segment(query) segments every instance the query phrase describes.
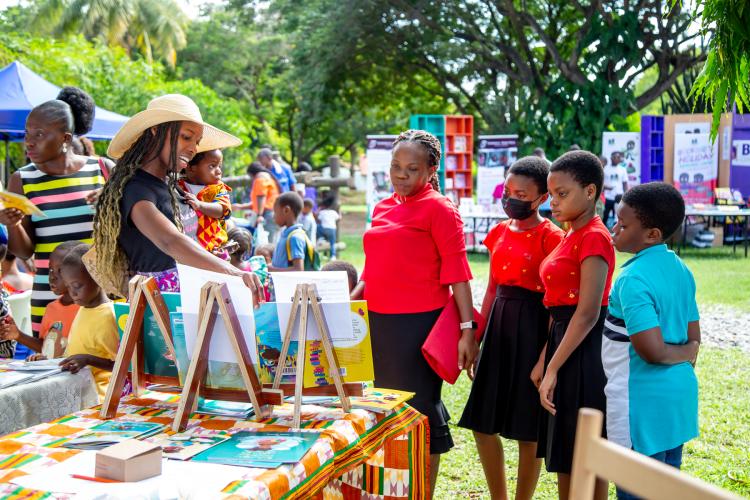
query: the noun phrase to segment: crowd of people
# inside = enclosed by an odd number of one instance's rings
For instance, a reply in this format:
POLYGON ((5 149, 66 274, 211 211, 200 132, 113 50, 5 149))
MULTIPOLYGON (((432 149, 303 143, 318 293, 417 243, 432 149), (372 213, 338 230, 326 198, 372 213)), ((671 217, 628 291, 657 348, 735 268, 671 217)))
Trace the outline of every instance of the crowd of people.
MULTIPOLYGON (((319 201, 297 192, 293 171, 264 148, 247 170, 251 183, 248 203, 230 203, 231 188, 222 182, 222 150, 239 145, 240 140, 204 122, 197 106, 184 95, 159 96, 126 123, 110 143, 107 159, 76 154, 73 142, 90 128, 94 104, 84 92, 66 87, 57 99, 37 106, 28 117, 25 142, 30 164, 12 175, 8 189, 31 199, 48 217, 29 216, 16 209, 0 210, 0 222, 8 228, 7 252, 19 259, 33 258, 33 336, 22 333, 7 313, 0 324, 0 348, 11 352, 18 342, 47 358, 65 357, 62 367, 73 372, 90 365, 101 395, 106 388, 118 342, 111 297, 125 297, 128 279, 136 274, 154 277, 162 291, 180 291, 177 263, 240 277, 253 292, 256 303, 274 299, 269 272, 321 270, 316 241, 320 235, 330 243, 331 261, 321 269, 347 271, 352 298, 368 300, 376 386, 415 392, 410 404, 429 418, 430 473, 433 492, 441 455, 453 448, 448 412, 441 400, 442 381, 422 356, 421 347, 449 300, 454 300, 460 315, 459 365, 474 381, 458 425, 472 430, 492 498, 507 497, 502 439, 519 441, 517 498, 533 497, 543 458, 549 471, 557 474, 561 499, 567 497, 578 410, 586 406, 606 412, 606 436, 619 444, 679 467, 683 443, 697 436, 697 382, 693 369, 701 339, 694 280, 689 270, 663 242, 681 225, 685 208, 679 192, 663 182, 630 187, 613 153, 610 164, 581 148, 567 152, 550 164, 542 153, 520 159, 508 169, 501 200, 508 219, 494 227, 483 242, 490 252, 490 273, 480 313, 488 322, 480 345, 477 338, 462 220, 455 205, 440 193, 436 177, 442 148, 435 136, 415 129, 401 133, 394 143, 390 172, 394 194, 378 203, 363 239, 365 266, 360 278, 352 265, 335 260, 338 213, 332 200, 319 201), (605 199, 605 218, 616 209, 613 235, 596 211, 602 193, 605 199), (614 283, 615 250, 633 254, 614 283), (539 213, 545 204, 567 233, 539 213)), ((606 498, 606 484, 599 483, 596 498, 606 498)))

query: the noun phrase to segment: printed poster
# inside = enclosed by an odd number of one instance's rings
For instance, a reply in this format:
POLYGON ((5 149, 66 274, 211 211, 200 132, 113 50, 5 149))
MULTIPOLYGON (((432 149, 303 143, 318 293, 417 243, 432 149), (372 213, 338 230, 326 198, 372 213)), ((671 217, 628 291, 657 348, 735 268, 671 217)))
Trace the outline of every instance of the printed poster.
POLYGON ((732 144, 732 148, 734 155, 732 166, 750 167, 750 140, 734 140, 732 144))
POLYGON ((375 205, 380 201, 388 197, 392 194, 392 185, 390 179, 390 169, 392 146, 393 143, 398 136, 394 135, 367 135, 367 145, 366 152, 367 166, 366 189, 366 200, 368 208, 368 215, 367 220, 368 228, 372 219, 372 215, 375 205))
POLYGON ((641 152, 640 141, 641 141, 640 132, 604 132, 602 135, 602 154, 607 160, 609 165, 612 161, 612 154, 615 152, 621 152, 621 165, 626 169, 628 176, 628 186, 633 186, 641 183, 641 171, 640 156, 641 152))
POLYGON ((478 140, 477 169, 477 204, 488 210, 493 203, 498 202, 507 170, 517 159, 518 135, 495 135, 489 136, 479 135, 478 140))
POLYGON ((686 204, 704 203, 709 204, 713 202, 713 191, 716 186, 718 170, 718 142, 711 144, 709 133, 675 133, 674 166, 673 182, 682 195, 686 204))

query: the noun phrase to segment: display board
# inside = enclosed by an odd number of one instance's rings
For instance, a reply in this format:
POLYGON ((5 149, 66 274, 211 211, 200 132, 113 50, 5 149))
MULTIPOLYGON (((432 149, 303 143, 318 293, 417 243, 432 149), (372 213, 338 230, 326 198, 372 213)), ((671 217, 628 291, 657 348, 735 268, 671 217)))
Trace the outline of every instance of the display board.
POLYGON ((518 135, 479 135, 478 139, 477 170, 477 204, 487 209, 496 201, 495 192, 504 181, 507 169, 517 160, 518 140, 518 135))

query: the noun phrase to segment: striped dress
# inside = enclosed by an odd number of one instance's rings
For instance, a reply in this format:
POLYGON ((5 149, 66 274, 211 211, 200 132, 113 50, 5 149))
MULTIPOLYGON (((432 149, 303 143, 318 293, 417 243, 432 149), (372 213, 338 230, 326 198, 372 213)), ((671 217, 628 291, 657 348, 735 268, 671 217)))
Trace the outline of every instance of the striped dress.
POLYGON ((89 158, 81 169, 74 174, 59 176, 45 174, 32 163, 20 169, 24 195, 46 214, 47 218, 31 216, 34 244, 34 260, 37 271, 34 280, 31 304, 32 327, 35 335, 38 334, 47 304, 58 298, 49 288, 49 255, 59 244, 73 239, 92 244, 94 207, 86 203, 86 197, 91 191, 103 187, 104 177, 97 159, 89 158))

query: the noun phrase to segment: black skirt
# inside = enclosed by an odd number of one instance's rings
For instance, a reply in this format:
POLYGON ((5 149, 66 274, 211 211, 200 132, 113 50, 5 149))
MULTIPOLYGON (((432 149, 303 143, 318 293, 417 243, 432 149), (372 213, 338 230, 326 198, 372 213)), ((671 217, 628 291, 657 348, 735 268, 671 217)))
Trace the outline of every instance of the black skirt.
POLYGON ((538 391, 530 379, 531 372, 538 359, 547 337, 549 322, 549 314, 542 303, 543 295, 520 287, 498 286, 496 295, 484 337, 478 365, 468 401, 458 425, 484 434, 497 434, 509 439, 536 442, 538 433, 538 422, 542 408, 540 404, 538 391))
POLYGON ((429 418, 429 426, 430 454, 440 454, 448 451, 454 446, 448 425, 450 417, 441 400, 442 379, 434 372, 422 355, 421 347, 443 309, 434 311, 410 314, 382 314, 370 311, 369 315, 376 387, 414 392, 416 396, 407 403, 429 418))
MULTIPOLYGON (((602 364, 601 353, 603 326, 607 311, 607 307, 602 307, 597 321, 595 325, 559 370, 553 400, 556 410, 555 416, 544 410, 540 419, 537 456, 545 459, 546 467, 549 472, 570 474, 574 448, 578 411, 584 407, 598 409, 606 415, 606 399, 604 391, 606 380, 602 364)), ((576 310, 575 306, 551 307, 552 325, 549 333, 545 361, 545 370, 563 338, 572 317, 576 310)), ((602 432, 605 437, 606 425, 602 425, 602 432)))

